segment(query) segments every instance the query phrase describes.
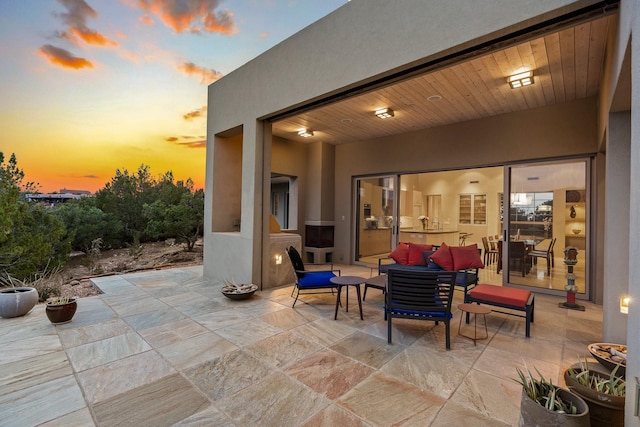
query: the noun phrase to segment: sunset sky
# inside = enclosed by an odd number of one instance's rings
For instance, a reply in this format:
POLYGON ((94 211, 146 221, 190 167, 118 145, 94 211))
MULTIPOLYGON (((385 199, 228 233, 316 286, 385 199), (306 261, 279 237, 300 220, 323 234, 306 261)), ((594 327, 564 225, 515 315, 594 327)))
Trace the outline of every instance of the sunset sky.
POLYGON ((192 178, 199 189, 204 186, 205 166, 207 85, 228 73, 305 27, 345 4, 348 0, 0 0, 0 149, 7 158, 15 152, 19 167, 25 171, 25 180, 39 182, 41 192, 57 192, 64 188, 94 191, 104 187, 118 168, 135 172, 141 164, 149 165, 154 176, 171 170, 178 181, 192 178))

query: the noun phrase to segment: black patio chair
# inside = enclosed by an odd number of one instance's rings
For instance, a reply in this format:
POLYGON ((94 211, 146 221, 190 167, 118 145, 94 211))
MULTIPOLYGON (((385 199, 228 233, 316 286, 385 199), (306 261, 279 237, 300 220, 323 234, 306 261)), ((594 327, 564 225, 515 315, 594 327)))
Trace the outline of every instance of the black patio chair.
POLYGON ((330 282, 330 279, 340 275, 340 270, 333 269, 329 270, 307 271, 299 253, 293 246, 286 249, 287 254, 292 264, 295 274, 296 279, 294 289, 292 290, 291 297, 295 294, 295 299, 293 303, 292 308, 294 307, 300 295, 301 291, 311 291, 304 294, 332 293, 337 290, 338 286, 330 282))
POLYGON ((451 308, 457 271, 412 271, 390 268, 388 272, 388 282, 387 286, 385 310, 387 316, 388 332, 388 343, 392 344, 392 318, 398 318, 435 321, 436 325, 441 321, 445 323, 446 331, 446 349, 450 350, 450 321, 452 317, 451 308))

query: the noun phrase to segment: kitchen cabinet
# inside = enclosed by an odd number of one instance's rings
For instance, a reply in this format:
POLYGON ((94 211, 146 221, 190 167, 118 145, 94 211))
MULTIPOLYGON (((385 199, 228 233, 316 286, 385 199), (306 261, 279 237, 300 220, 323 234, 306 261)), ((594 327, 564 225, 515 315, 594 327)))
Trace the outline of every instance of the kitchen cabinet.
POLYGON ((389 253, 391 250, 391 228, 379 228, 377 229, 367 229, 361 230, 360 237, 360 250, 359 252, 361 257, 389 253))
POLYGON ((486 225, 486 194, 459 194, 459 224, 463 224, 486 225))

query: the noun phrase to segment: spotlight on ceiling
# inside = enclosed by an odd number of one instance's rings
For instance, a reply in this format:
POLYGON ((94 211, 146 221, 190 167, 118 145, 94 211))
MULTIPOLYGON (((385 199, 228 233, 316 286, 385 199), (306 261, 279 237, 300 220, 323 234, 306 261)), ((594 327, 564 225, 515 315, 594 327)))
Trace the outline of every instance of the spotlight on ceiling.
POLYGON ((375 111, 375 115, 380 118, 383 119, 394 117, 394 111, 390 108, 382 108, 375 111))
POLYGON ((532 85, 534 82, 533 75, 533 71, 528 71, 521 73, 510 76, 506 79, 512 89, 520 88, 525 86, 532 85))
POLYGON ((298 130, 298 135, 299 135, 306 138, 311 137, 314 135, 313 131, 305 128, 302 128, 298 130))

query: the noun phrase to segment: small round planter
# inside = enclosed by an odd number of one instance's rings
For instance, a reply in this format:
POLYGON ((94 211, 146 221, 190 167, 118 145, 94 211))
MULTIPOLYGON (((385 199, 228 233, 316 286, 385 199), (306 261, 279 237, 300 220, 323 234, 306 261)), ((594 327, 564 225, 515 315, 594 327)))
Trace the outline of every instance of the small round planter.
MULTIPOLYGON (((578 395, 585 400, 589 407, 590 417, 592 426, 597 426, 624 427, 624 416, 625 396, 616 396, 599 392, 589 387, 585 386, 572 379, 568 369, 564 371, 564 379, 567 386, 572 392, 578 395)), ((591 375, 597 375, 604 378, 608 378, 608 375, 602 374, 596 371, 590 369, 591 375)), ((580 365, 572 365, 573 370, 580 371, 580 365)))
POLYGON ((56 324, 62 324, 67 323, 71 321, 76 311, 77 307, 77 298, 73 297, 75 298, 71 298, 69 302, 64 304, 60 304, 49 302, 46 303, 46 314, 51 323, 56 324))
POLYGON ((257 290, 258 286, 254 284, 249 284, 247 285, 240 285, 240 287, 228 285, 222 288, 221 292, 228 298, 234 300, 242 300, 250 298, 257 290))
POLYGON ((546 427, 556 427, 560 426, 575 427, 590 427, 589 408, 586 402, 576 394, 564 389, 559 389, 557 393, 560 398, 564 401, 573 403, 578 410, 578 414, 567 414, 550 411, 530 398, 523 389, 522 390, 519 423, 519 427, 527 427, 531 426, 546 427))
POLYGON ((30 312, 37 303, 39 298, 38 294, 36 289, 31 287, 15 287, 13 288, 8 288, 0 289, 0 317, 6 318, 10 318, 23 316, 30 312))

